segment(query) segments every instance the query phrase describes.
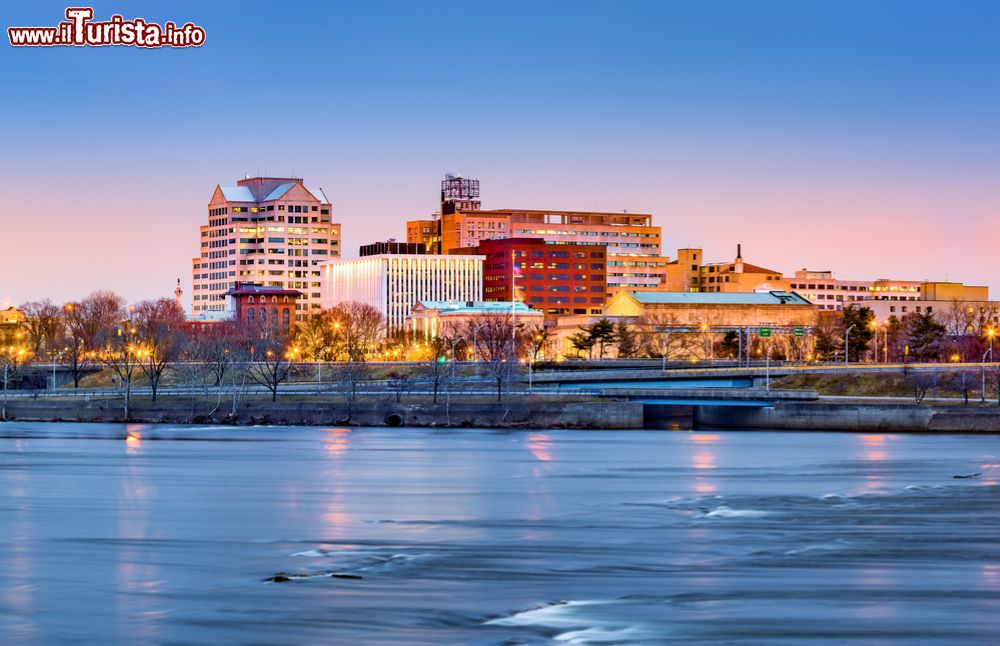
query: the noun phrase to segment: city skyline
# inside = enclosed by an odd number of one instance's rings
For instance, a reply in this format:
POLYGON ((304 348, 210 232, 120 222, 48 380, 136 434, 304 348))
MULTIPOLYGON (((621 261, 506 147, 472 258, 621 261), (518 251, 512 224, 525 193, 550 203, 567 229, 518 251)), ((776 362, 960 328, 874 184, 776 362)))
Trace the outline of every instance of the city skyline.
MULTIPOLYGON (((948 279, 1000 288, 992 267, 991 222, 996 219, 1000 89, 993 82, 1000 49, 989 30, 1000 10, 990 3, 847 3, 841 6, 780 2, 754 6, 637 2, 621 6, 446 3, 424 6, 385 2, 382 12, 334 2, 322 7, 291 5, 277 12, 267 3, 173 3, 158 8, 111 1, 93 5, 99 19, 117 13, 157 20, 195 21, 206 28, 206 45, 190 50, 139 51, 131 48, 7 49, 0 70, 11 100, 0 106, 8 155, 4 179, 7 261, 24 270, 0 283, 0 305, 47 297, 57 302, 80 298, 94 289, 114 289, 132 301, 171 294, 177 277, 190 296, 190 259, 215 184, 229 185, 245 175, 302 176, 329 195, 346 257, 356 257, 359 245, 390 237, 405 240, 405 222, 437 210, 437 184, 447 170, 481 179, 483 207, 648 212, 663 230, 663 253, 673 258, 678 247, 701 247, 709 261, 730 260, 741 242, 746 258, 790 275, 798 269, 831 270, 840 278, 948 279)), ((55 24, 66 5, 34 2, 10 6, 8 24, 55 24)))

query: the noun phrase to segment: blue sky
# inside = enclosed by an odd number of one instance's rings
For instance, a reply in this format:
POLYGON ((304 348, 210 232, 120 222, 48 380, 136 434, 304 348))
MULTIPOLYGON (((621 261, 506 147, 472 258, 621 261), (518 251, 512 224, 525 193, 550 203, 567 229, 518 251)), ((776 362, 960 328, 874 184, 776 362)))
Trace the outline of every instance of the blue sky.
MULTIPOLYGON (((958 279, 1000 288, 991 260, 1000 207, 1000 41, 996 37, 1000 2, 772 2, 437 2, 419 2, 94 2, 97 19, 116 13, 156 21, 196 22, 207 30, 206 46, 190 50, 0 48, 1 115, 4 128, 3 216, 8 260, 34 270, 0 279, 0 302, 42 297, 74 299, 95 288, 116 289, 131 300, 168 294, 177 276, 186 284, 212 188, 248 173, 295 174, 328 191, 350 255, 364 242, 405 235, 403 221, 435 210, 437 182, 447 170, 481 178, 485 206, 650 211, 663 229, 667 256, 679 246, 704 246, 708 259, 727 259, 740 241, 748 260, 789 273, 799 268, 831 269, 844 278, 958 279)), ((66 4, 15 0, 4 3, 3 25, 55 25, 66 4)))

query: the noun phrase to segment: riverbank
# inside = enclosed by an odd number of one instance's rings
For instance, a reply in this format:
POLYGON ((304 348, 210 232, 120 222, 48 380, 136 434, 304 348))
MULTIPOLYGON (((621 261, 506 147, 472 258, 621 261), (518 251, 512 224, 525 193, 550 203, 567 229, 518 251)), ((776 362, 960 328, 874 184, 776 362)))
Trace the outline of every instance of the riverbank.
POLYGON ((638 403, 611 400, 541 401, 527 397, 510 397, 502 401, 444 401, 443 396, 438 403, 376 400, 356 401, 351 405, 328 397, 302 397, 274 402, 264 398, 244 398, 233 413, 228 401, 217 407, 216 400, 171 395, 159 397, 156 402, 135 397, 125 420, 121 398, 94 399, 48 398, 11 400, 7 404, 7 420, 36 421, 176 423, 250 425, 254 424, 396 426, 431 427, 442 426, 512 428, 638 429, 643 428, 643 405, 638 403))
POLYGON ((747 407, 697 406, 694 412, 694 424, 699 427, 733 428, 802 431, 982 433, 1000 433, 1000 408, 995 405, 937 405, 906 403, 851 402, 821 401, 812 402, 777 402, 772 406, 751 408, 747 407))

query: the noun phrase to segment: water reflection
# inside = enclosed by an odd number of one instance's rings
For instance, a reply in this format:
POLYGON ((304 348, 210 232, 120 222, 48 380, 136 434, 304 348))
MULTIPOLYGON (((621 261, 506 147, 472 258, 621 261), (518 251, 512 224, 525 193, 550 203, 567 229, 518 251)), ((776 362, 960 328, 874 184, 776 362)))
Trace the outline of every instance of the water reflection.
POLYGON ((870 492, 882 489, 886 484, 884 477, 885 468, 882 464, 889 460, 889 444, 897 436, 882 434, 863 434, 856 437, 861 446, 861 456, 864 462, 870 464, 871 468, 866 469, 862 475, 861 491, 870 492))
POLYGON ((68 636, 87 643, 511 644, 580 642, 701 643, 947 643, 953 628, 964 643, 992 643, 1000 632, 1000 547, 1000 497, 951 475, 982 470, 985 483, 998 472, 995 439, 991 437, 720 432, 489 431, 475 430, 142 427, 131 444, 122 425, 54 425, 36 439, 25 440, 37 427, 0 426, 0 642, 66 643, 68 636), (330 571, 357 573, 362 581, 323 577, 284 584, 262 583, 276 572, 330 571), (876 496, 852 496, 868 476, 883 486, 876 496), (517 615, 518 621, 485 626, 484 618, 517 615))
POLYGON ((716 459, 716 444, 722 439, 719 434, 692 433, 687 435, 694 447, 690 463, 692 468, 696 471, 694 479, 693 490, 697 493, 702 495, 716 493, 718 488, 710 478, 711 471, 717 468, 716 459))
POLYGON ((539 462, 549 462, 553 460, 551 451, 552 445, 552 440, 551 436, 547 434, 529 433, 526 437, 526 447, 539 462))
POLYGON ((126 430, 127 430, 125 439, 126 445, 126 453, 129 455, 138 455, 141 447, 142 433, 146 428, 146 425, 129 425, 126 430))
POLYGON ((351 428, 330 428, 328 429, 323 429, 322 443, 327 453, 332 457, 340 457, 346 454, 349 448, 351 428))
POLYGON ((160 635, 162 611, 156 596, 166 582, 147 549, 147 539, 151 538, 152 508, 155 501, 155 488, 147 482, 148 462, 142 454, 142 434, 150 429, 149 425, 129 425, 126 429, 126 454, 131 458, 123 464, 117 499, 117 543, 116 564, 117 589, 122 593, 116 596, 119 630, 124 630, 123 638, 156 641, 160 635))

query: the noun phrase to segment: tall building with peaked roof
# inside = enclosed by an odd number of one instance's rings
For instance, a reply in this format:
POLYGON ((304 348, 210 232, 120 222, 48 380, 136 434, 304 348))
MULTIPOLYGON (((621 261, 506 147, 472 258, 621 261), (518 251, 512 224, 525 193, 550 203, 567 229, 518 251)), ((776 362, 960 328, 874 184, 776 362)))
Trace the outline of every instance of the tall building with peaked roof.
POLYGON ((303 296, 295 303, 299 318, 320 308, 322 272, 318 265, 323 262, 340 258, 341 225, 333 222, 331 203, 321 188, 306 187, 300 178, 246 177, 232 186, 217 185, 207 206, 207 224, 200 226, 200 254, 192 260, 192 315, 226 315, 226 293, 238 283, 258 283, 265 286, 299 291, 303 296))

